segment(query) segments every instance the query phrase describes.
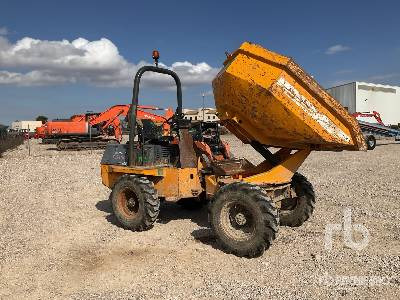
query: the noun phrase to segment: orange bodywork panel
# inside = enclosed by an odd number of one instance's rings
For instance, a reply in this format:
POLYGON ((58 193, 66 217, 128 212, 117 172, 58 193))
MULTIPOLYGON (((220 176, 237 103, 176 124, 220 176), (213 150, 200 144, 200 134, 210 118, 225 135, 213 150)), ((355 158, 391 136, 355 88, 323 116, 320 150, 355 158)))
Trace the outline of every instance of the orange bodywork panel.
POLYGON ((299 150, 293 154, 289 155, 282 161, 276 166, 271 168, 267 163, 266 165, 267 169, 263 172, 261 171, 257 174, 243 178, 243 181, 255 184, 282 184, 290 182, 294 174, 309 155, 311 151, 308 149, 302 149, 304 150, 299 150))
POLYGON ((46 128, 44 124, 41 126, 36 128, 35 131, 35 136, 33 136, 37 139, 41 138, 45 138, 46 134, 46 128))
POLYGON ((46 137, 50 137, 54 135, 58 135, 81 134, 87 134, 88 132, 88 123, 87 123, 84 118, 83 120, 75 121, 69 120, 71 121, 65 121, 61 120, 57 121, 48 121, 45 125, 45 135, 46 137))
POLYGON ((159 197, 163 197, 170 201, 176 201, 182 198, 186 198, 198 196, 203 190, 200 181, 197 168, 185 168, 185 169, 169 167, 153 167, 149 168, 141 167, 128 167, 112 165, 101 165, 101 171, 102 181, 105 186, 112 188, 121 175, 128 174, 141 175, 146 177, 153 182, 159 197))
POLYGON ((207 175, 206 177, 205 175, 206 190, 207 198, 211 197, 214 195, 218 188, 218 184, 217 179, 215 175, 207 175))

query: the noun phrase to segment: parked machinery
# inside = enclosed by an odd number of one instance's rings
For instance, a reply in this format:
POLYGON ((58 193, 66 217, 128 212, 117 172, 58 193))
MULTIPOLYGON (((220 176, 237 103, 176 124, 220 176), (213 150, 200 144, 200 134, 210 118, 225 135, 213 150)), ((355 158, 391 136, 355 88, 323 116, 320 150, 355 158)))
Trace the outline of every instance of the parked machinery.
MULTIPOLYGON (((160 201, 177 201, 188 198, 200 199, 204 196, 210 200, 209 209, 210 224, 217 240, 225 251, 241 256, 255 257, 261 254, 270 246, 278 231, 278 225, 299 226, 309 218, 314 210, 315 196, 311 183, 297 171, 312 150, 365 150, 366 146, 360 129, 355 119, 291 59, 246 42, 227 58, 222 69, 213 81, 213 89, 218 115, 222 123, 238 138, 258 151, 266 159, 257 166, 242 158, 231 158, 213 159, 203 147, 199 147, 193 134, 193 124, 182 116, 182 92, 180 79, 176 73, 170 70, 158 67, 158 51, 152 52, 157 66, 145 66, 139 69, 135 76, 131 112, 129 116, 130 135, 128 145, 108 145, 101 161, 102 183, 112 190, 110 198, 115 216, 123 227, 136 231, 150 229, 156 220, 160 209, 160 201), (151 134, 138 121, 137 111, 140 79, 146 71, 169 75, 175 80, 177 91, 177 107, 174 116, 167 121, 171 128, 169 135, 151 134), (273 153, 270 147, 279 148, 273 153)), ((210 139, 201 139, 212 149, 210 139)))
MULTIPOLYGON (((125 117, 129 111, 130 105, 115 105, 100 113, 90 113, 79 115, 75 115, 67 120, 54 120, 48 122, 36 130, 36 138, 42 138, 42 143, 53 143, 57 144, 57 149, 62 150, 70 149, 103 148, 110 142, 120 142, 122 137, 122 131, 120 117, 125 117)), ((173 113, 171 109, 166 110, 165 116, 161 116, 151 113, 145 110, 160 110, 160 108, 152 106, 139 106, 138 115, 138 119, 147 119, 160 124, 164 123, 173 113)), ((168 131, 168 125, 164 125, 164 130, 168 131)))
POLYGON ((377 143, 376 141, 377 137, 384 137, 388 138, 389 137, 393 138, 394 137, 396 141, 400 141, 400 130, 388 127, 383 122, 379 113, 375 111, 371 112, 358 112, 351 114, 357 119, 363 133, 367 146, 368 150, 372 150, 375 149, 377 143))
POLYGON ((70 140, 77 140, 75 141, 84 140, 90 133, 93 137, 100 135, 100 131, 96 128, 93 128, 91 134, 88 129, 89 129, 88 122, 99 115, 99 113, 88 113, 86 114, 72 115, 69 119, 56 119, 47 122, 40 127, 36 128, 35 135, 36 138, 41 138, 43 144, 57 144, 61 139, 70 140))

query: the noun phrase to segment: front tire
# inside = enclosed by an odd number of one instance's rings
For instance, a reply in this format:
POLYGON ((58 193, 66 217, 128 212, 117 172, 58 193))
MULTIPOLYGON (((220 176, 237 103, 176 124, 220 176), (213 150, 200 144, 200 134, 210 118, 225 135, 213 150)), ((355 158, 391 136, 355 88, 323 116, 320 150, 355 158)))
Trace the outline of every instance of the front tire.
POLYGON ((298 173, 295 173, 292 179, 291 187, 296 193, 296 197, 291 198, 282 200, 281 204, 280 215, 280 225, 293 227, 297 227, 302 225, 306 221, 310 218, 314 210, 315 204, 315 195, 312 184, 308 181, 306 177, 298 173))
POLYGON ((214 200, 211 204, 209 218, 211 223, 211 227, 220 245, 226 252, 235 254, 240 257, 254 257, 262 255, 265 250, 269 248, 277 233, 279 221, 278 212, 274 204, 264 191, 258 186, 240 182, 236 182, 222 187, 215 195, 214 200))
POLYGON ((368 135, 365 140, 366 140, 367 148, 368 150, 372 150, 375 149, 376 145, 376 140, 374 136, 372 135, 368 135))
POLYGON ((144 177, 139 177, 132 175, 123 175, 114 186, 111 193, 110 198, 115 216, 124 228, 136 231, 142 231, 151 228, 153 224, 156 220, 159 213, 160 203, 157 193, 152 182, 144 177))

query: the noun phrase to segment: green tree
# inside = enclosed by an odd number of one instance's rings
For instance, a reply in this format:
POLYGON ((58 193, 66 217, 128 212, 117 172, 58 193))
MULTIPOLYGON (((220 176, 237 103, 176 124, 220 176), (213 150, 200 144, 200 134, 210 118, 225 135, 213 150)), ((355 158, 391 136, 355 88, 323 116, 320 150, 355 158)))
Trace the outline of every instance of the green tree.
POLYGON ((39 115, 36 119, 36 121, 41 121, 42 123, 43 124, 47 122, 48 118, 45 116, 39 115))

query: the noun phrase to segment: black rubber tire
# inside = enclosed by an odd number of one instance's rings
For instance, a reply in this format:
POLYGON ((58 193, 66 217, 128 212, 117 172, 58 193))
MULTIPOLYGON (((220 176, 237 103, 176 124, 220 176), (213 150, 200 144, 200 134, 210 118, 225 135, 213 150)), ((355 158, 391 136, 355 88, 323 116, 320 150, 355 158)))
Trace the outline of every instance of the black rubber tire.
POLYGON ((117 182, 112 189, 110 196, 114 214, 123 227, 135 231, 142 231, 151 228, 158 216, 160 207, 160 201, 157 195, 157 193, 152 182, 145 177, 140 177, 132 175, 123 175, 117 182))
POLYGON ((61 151, 66 149, 66 145, 65 142, 61 141, 58 141, 56 145, 58 151, 61 151))
POLYGON ((370 150, 371 150, 375 149, 376 145, 376 140, 374 136, 373 135, 370 135, 366 136, 365 140, 367 145, 367 149, 370 150))
POLYGON ((297 197, 289 199, 282 200, 282 206, 280 210, 280 225, 284 226, 297 227, 302 225, 306 221, 310 218, 314 210, 315 204, 315 195, 312 184, 307 180, 307 178, 299 173, 295 173, 292 179, 292 188, 295 190, 297 197), (284 209, 285 206, 288 209, 284 209))
POLYGON ((236 182, 224 186, 218 190, 209 206, 209 218, 211 227, 221 248, 228 253, 234 254, 240 257, 254 257, 262 255, 266 249, 268 249, 275 238, 278 230, 279 218, 278 211, 274 204, 265 192, 258 186, 240 182, 236 182), (240 213, 245 217, 244 225, 237 223, 236 219, 240 213), (232 217, 233 210, 236 210, 236 216, 232 217), (245 226, 249 227, 245 233, 245 226))

